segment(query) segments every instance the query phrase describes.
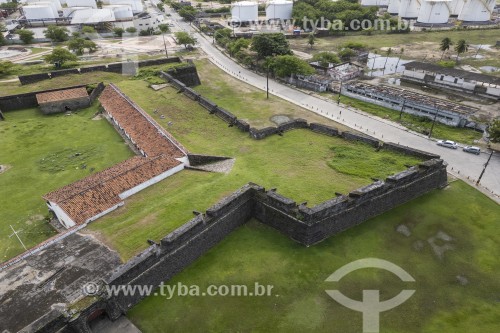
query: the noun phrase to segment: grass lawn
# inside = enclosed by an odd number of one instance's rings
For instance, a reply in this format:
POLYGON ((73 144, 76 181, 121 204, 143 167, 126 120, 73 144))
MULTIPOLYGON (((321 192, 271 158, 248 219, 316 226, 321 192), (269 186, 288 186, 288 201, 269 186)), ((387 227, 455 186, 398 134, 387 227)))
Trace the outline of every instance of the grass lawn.
MULTIPOLYGON (((400 112, 385 107, 351 98, 346 96, 341 96, 341 102, 368 113, 375 115, 379 117, 397 122, 410 129, 417 132, 427 134, 432 125, 432 120, 427 118, 415 116, 403 113, 402 119, 400 121, 399 116, 400 112)), ((466 144, 473 144, 475 139, 476 141, 482 137, 482 133, 470 129, 460 128, 449 126, 436 122, 436 123, 433 129, 432 137, 440 139, 444 139, 451 140, 466 144)), ((333 99, 338 99, 337 95, 327 94, 327 96, 333 99)))
POLYGON ((97 111, 97 103, 91 107, 68 116, 63 114, 47 116, 42 114, 38 109, 5 112, 6 121, 0 121, 0 164, 7 165, 8 170, 0 175, 0 197, 4 198, 0 211, 0 262, 12 257, 24 251, 15 237, 9 237, 12 233, 9 224, 17 230, 22 229, 20 236, 28 248, 32 247, 55 233, 45 220, 48 210, 41 196, 51 191, 89 175, 92 169, 97 171, 113 165, 133 155, 113 128, 105 119, 97 120, 91 119, 97 111))
POLYGON ((100 233, 104 240, 119 252, 122 258, 126 260, 148 246, 146 239, 158 240, 193 217, 192 210, 202 211, 248 182, 254 182, 268 188, 277 187, 278 192, 299 202, 308 201, 311 206, 332 198, 335 192, 345 193, 372 182, 371 177, 381 178, 405 169, 405 164, 415 165, 419 161, 412 157, 382 151, 378 152, 366 145, 329 137, 304 130, 287 131, 283 137, 275 135, 260 141, 251 140, 248 135, 235 128, 228 128, 227 124, 172 88, 168 88, 155 92, 147 87, 147 82, 130 80, 118 83, 119 87, 133 100, 148 112, 183 144, 190 152, 236 157, 234 169, 227 175, 185 170, 155 185, 128 199, 125 206, 91 224, 89 229, 100 233), (334 151, 338 147, 343 147, 344 156, 334 151), (360 157, 369 162, 360 167, 360 157), (347 172, 345 168, 356 169, 357 173, 347 172), (391 163, 379 163, 384 159, 391 163), (159 110, 156 114, 151 111, 155 109, 159 110), (165 125, 171 121, 173 126, 165 125), (162 114, 166 119, 159 119, 162 114))
POLYGON ((144 332, 343 332, 362 332, 362 314, 341 306, 326 294, 325 290, 337 289, 351 299, 362 300, 362 290, 371 289, 380 290, 381 300, 388 300, 404 289, 416 290, 415 294, 401 305, 380 315, 380 332, 401 333, 414 332, 437 333, 445 332, 464 333, 474 332, 497 333, 500 320, 498 297, 500 291, 498 257, 500 253, 499 206, 463 182, 457 180, 444 190, 437 190, 309 248, 298 245, 269 227, 253 221, 240 228, 168 283, 171 287, 180 283, 187 286, 198 285, 203 292, 210 285, 247 285, 251 291, 256 281, 262 285, 273 285, 272 296, 256 297, 188 297, 175 297, 150 296, 135 307, 126 315, 144 332), (415 279, 416 283, 402 282, 394 275, 383 270, 365 269, 348 274, 339 282, 325 282, 326 278, 340 267, 352 261, 371 257, 384 259, 399 265, 415 279), (433 244, 452 247, 440 258, 429 243, 441 231, 453 238, 449 242, 441 240, 433 244), (397 232, 396 227, 405 224, 412 233, 407 237, 397 232), (459 283, 457 276, 467 279, 465 286, 459 283))
POLYGON ((345 126, 313 113, 303 108, 272 95, 267 100, 265 92, 252 86, 242 82, 225 73, 207 60, 196 61, 196 64, 202 84, 194 88, 199 93, 215 102, 218 105, 228 110, 240 119, 247 121, 253 127, 261 128, 269 126, 276 126, 276 123, 272 122, 270 118, 276 115, 284 115, 290 118, 302 118, 306 119, 310 122, 314 122, 328 124, 336 127, 342 130, 348 130, 345 126))

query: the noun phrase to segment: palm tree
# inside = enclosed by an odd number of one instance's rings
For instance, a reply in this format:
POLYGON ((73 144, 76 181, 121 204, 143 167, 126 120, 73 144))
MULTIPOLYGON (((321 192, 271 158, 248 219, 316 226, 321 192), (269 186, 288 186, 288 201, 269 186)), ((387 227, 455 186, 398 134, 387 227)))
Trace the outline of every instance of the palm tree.
POLYGON ((383 76, 385 73, 385 71, 387 63, 389 58, 392 53, 392 48, 389 48, 386 53, 386 58, 383 70, 383 76))
POLYGON ((457 63, 458 61, 459 55, 468 51, 469 46, 465 40, 464 39, 460 39, 462 40, 459 40, 455 48, 455 50, 457 53, 457 63))
POLYGON ((441 42, 440 46, 440 50, 443 52, 441 57, 440 60, 442 60, 444 56, 445 52, 449 50, 451 45, 453 44, 450 38, 446 37, 441 42))
POLYGON ((402 48, 400 50, 400 55, 397 62, 395 70, 395 72, 396 74, 399 66, 400 60, 401 62, 401 57, 402 57, 405 50, 406 49, 402 48))

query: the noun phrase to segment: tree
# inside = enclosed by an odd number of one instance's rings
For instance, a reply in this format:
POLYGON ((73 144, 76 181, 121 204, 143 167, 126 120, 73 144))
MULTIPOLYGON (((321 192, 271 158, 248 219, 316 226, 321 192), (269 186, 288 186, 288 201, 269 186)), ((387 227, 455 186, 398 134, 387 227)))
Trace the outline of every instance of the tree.
POLYGON ((122 37, 122 36, 125 31, 123 28, 121 28, 117 27, 113 29, 113 32, 116 37, 122 37))
POLYGON ((284 34, 278 33, 273 33, 271 34, 263 34, 255 35, 252 40, 251 50, 256 51, 259 58, 263 58, 274 55, 291 55, 292 53, 289 43, 286 39, 284 34))
POLYGON ((45 56, 44 59, 46 62, 55 64, 56 67, 59 67, 66 62, 71 61, 76 61, 77 59, 76 55, 72 54, 71 52, 66 49, 59 47, 55 47, 57 48, 54 48, 51 54, 45 56))
POLYGON ((236 40, 229 43, 228 43, 227 47, 231 55, 234 55, 238 53, 241 49, 245 49, 249 47, 251 42, 249 39, 241 38, 236 39, 236 40))
POLYGON ((452 44, 453 44, 451 39, 447 37, 443 39, 440 44, 440 50, 443 52, 440 59, 441 60, 443 59, 444 55, 450 48, 452 44))
POLYGON ((159 23, 158 28, 163 34, 170 32, 170 27, 166 24, 160 24, 159 23))
POLYGON ((68 40, 69 36, 69 31, 64 27, 62 27, 54 25, 49 25, 45 31, 44 32, 45 37, 52 40, 54 42, 62 42, 68 40))
POLYGON ((309 44, 311 49, 312 49, 314 44, 315 44, 315 40, 316 38, 313 32, 311 32, 308 36, 308 44, 309 44))
POLYGON ((196 42, 196 38, 192 37, 189 33, 182 31, 180 32, 176 32, 175 35, 178 44, 183 44, 186 49, 188 45, 194 45, 196 42))
POLYGON ((340 63, 340 61, 339 57, 335 54, 331 52, 325 52, 327 51, 323 52, 320 52, 314 55, 312 59, 314 61, 315 61, 319 62, 320 66, 327 67, 329 63, 335 64, 340 63))
POLYGON ((72 38, 68 43, 68 48, 72 51, 76 53, 76 55, 83 55, 85 49, 88 49, 90 53, 94 52, 97 50, 97 46, 93 41, 84 39, 82 38, 72 38))
POLYGON ((386 67, 386 66, 389 58, 392 53, 392 48, 389 48, 386 52, 386 59, 384 64, 383 73, 384 75, 386 67))
POLYGON ((6 43, 3 33, 4 29, 5 31, 5 27, 4 25, 0 23, 0 46, 5 45, 6 43))
POLYGON ((315 73, 314 68, 309 65, 306 61, 292 55, 280 55, 270 59, 269 66, 274 72, 277 76, 281 77, 285 77, 290 76, 293 74, 300 75, 309 75, 315 73))
POLYGON ((351 58, 352 57, 356 56, 356 53, 353 49, 349 48, 344 48, 338 52, 338 56, 344 61, 349 61, 351 58))
POLYGON ((500 119, 496 119, 498 120, 495 120, 490 124, 488 132, 489 132, 490 138, 493 142, 500 142, 500 119))
POLYGON ((34 37, 34 32, 33 32, 30 30, 25 29, 21 29, 16 31, 20 38, 22 40, 24 44, 29 44, 33 41, 34 37))
POLYGON ((197 10, 194 7, 190 6, 183 6, 178 12, 179 16, 181 16, 184 20, 189 22, 194 21, 196 17, 194 16, 197 14, 197 10))
POLYGON ((462 40, 459 40, 455 48, 455 50, 457 53, 457 63, 459 59, 459 55, 468 51, 469 46, 465 40, 464 39, 460 39, 462 40))
POLYGON ((15 65, 12 62, 8 61, 1 61, 0 59, 0 77, 3 77, 8 75, 11 74, 15 65))
POLYGON ((160 3, 157 4, 157 8, 161 11, 163 12, 164 10, 164 4, 160 2, 160 3))
POLYGON ((129 33, 131 33, 132 34, 137 32, 137 29, 134 27, 128 27, 127 29, 126 27, 126 32, 129 33))

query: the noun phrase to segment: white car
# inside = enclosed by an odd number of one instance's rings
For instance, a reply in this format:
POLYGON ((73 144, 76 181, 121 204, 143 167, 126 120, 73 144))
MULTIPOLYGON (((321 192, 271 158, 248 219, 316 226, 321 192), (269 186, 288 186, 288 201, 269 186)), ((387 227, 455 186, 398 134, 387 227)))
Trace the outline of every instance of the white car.
POLYGON ((479 155, 481 151, 479 147, 471 146, 466 146, 468 147, 464 147, 463 150, 465 152, 472 153, 478 155, 479 155))
POLYGON ((437 145, 453 149, 457 149, 458 147, 457 143, 453 141, 447 140, 439 140, 438 142, 437 140, 437 145))

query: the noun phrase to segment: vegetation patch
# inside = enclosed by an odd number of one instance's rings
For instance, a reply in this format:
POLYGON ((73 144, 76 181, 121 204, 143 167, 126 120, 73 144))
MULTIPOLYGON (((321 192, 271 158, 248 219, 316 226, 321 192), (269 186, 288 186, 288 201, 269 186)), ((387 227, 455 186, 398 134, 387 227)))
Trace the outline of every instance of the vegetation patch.
MULTIPOLYGON (((71 169, 79 169, 86 170, 91 157, 99 155, 99 149, 93 146, 87 146, 85 147, 74 147, 61 150, 48 154, 38 161, 39 170, 51 173, 55 173, 71 169)), ((91 172, 95 169, 91 166, 88 170, 91 172)))
POLYGON ((365 178, 372 178, 383 179, 388 175, 396 173, 406 169, 408 165, 417 165, 421 160, 417 158, 409 156, 396 156, 390 152, 383 150, 377 150, 365 144, 359 143, 344 144, 346 145, 332 147, 331 149, 334 153, 334 158, 327 164, 333 169, 343 174, 353 176, 365 178), (369 160, 366 156, 370 156, 369 160))

